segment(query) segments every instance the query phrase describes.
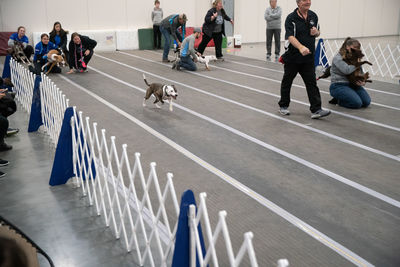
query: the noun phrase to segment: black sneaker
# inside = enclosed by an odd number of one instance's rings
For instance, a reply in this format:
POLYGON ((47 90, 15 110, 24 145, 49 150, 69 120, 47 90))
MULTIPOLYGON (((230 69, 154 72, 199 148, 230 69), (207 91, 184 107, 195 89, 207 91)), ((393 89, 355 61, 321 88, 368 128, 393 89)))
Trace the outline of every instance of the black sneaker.
POLYGON ((162 62, 165 63, 169 63, 171 61, 168 59, 163 59, 162 62))
POLYGON ((7 131, 6 135, 9 136, 16 134, 19 132, 19 129, 15 128, 16 129, 12 128, 8 128, 7 131))
POLYGON ((338 104, 338 100, 339 99, 333 98, 329 101, 329 103, 334 105, 338 104))
POLYGON ((5 144, 7 143, 4 143, 0 144, 0 152, 3 151, 7 151, 12 149, 12 146, 10 145, 5 144))
POLYGON ((9 163, 9 161, 1 159, 0 160, 0 166, 7 166, 9 163))
POLYGON ((0 171, 0 178, 4 177, 6 174, 6 173, 0 171))

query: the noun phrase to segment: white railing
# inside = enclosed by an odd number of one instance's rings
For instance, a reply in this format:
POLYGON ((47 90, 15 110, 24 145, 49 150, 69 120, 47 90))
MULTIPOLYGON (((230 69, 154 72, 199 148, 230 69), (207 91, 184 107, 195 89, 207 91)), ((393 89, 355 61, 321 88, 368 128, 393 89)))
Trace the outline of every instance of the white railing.
POLYGON ((49 134, 52 144, 56 147, 62 124, 65 110, 68 106, 69 101, 62 92, 51 80, 48 76, 42 73, 41 78, 40 88, 41 106, 42 117, 44 130, 49 134))
MULTIPOLYGON (((394 46, 390 46, 389 44, 382 46, 379 44, 373 46, 371 43, 365 44, 361 44, 362 50, 365 55, 364 59, 372 63, 372 66, 365 64, 363 67, 364 71, 369 73, 374 76, 379 76, 389 78, 397 78, 400 74, 400 45, 394 46)), ((338 52, 341 46, 342 46, 343 40, 324 40, 325 54, 328 59, 330 65, 333 58, 338 52)))
MULTIPOLYGON (((240 266, 243 259, 246 254, 248 255, 248 262, 245 263, 245 266, 257 267, 258 265, 252 243, 253 235, 251 231, 244 234, 244 240, 236 256, 235 256, 230 238, 228 227, 225 219, 227 215, 226 211, 219 211, 219 219, 214 231, 212 230, 206 204, 206 193, 201 193, 199 207, 196 215, 196 209, 194 205, 190 205, 190 217, 189 222, 191 237, 190 252, 191 250, 191 267, 196 267, 196 251, 197 253, 200 267, 205 267, 212 263, 212 266, 219 267, 220 263, 218 259, 217 247, 217 242, 219 241, 219 237, 223 238, 226 252, 229 262, 229 266, 240 266), (205 232, 205 238, 208 242, 208 246, 205 248, 207 252, 203 255, 198 228, 201 221, 204 222, 203 232, 205 232)), ((226 263, 222 265, 223 267, 226 263)))
MULTIPOLYGON (((122 238, 128 252, 135 250, 138 263, 142 266, 171 266, 179 214, 179 206, 173 182, 172 173, 168 173, 166 179, 159 181, 156 169, 156 164, 151 162, 148 176, 145 176, 141 163, 139 153, 134 153, 134 162, 132 167, 126 144, 122 145, 122 153, 118 152, 115 136, 107 139, 105 130, 97 131, 97 123, 90 123, 90 117, 85 117, 73 107, 73 116, 71 120, 72 132, 74 177, 73 182, 80 187, 89 204, 95 207, 97 215, 103 215, 106 226, 111 228, 116 238, 122 238)), ((216 230, 212 233, 205 200, 206 193, 201 193, 199 211, 195 219, 195 213, 191 214, 190 224, 197 225, 204 219, 207 240, 211 240, 210 245, 210 252, 204 255, 198 254, 205 267, 212 257, 214 266, 218 266, 216 243, 222 231, 227 250, 229 265, 238 267, 246 253, 252 266, 258 266, 252 244, 252 232, 246 233, 243 244, 236 257, 233 253, 228 228, 225 220, 226 212, 220 212, 219 219, 216 230)), ((45 131, 50 137, 55 146, 61 129, 65 110, 68 106, 68 100, 47 75, 41 75, 42 81, 40 87, 42 117, 45 131)), ((12 80, 15 86, 17 99, 29 114, 32 98, 35 76, 18 63, 12 60, 11 65, 12 80)), ((249 266, 246 262, 241 266, 249 266)), ((197 233, 195 241, 199 238, 197 233)), ((192 247, 193 251, 198 250, 192 247)))
POLYGON ((10 63, 11 79, 14 86, 13 90, 16 94, 15 98, 21 105, 26 112, 30 114, 31 110, 32 98, 35 80, 36 75, 31 72, 27 69, 21 64, 11 58, 10 63))

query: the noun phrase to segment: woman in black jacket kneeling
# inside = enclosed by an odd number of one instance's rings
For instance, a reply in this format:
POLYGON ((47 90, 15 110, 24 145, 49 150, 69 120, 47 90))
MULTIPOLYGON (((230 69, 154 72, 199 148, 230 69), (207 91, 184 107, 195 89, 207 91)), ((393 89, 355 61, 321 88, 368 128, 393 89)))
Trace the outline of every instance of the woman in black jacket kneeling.
POLYGON ((79 72, 87 72, 87 65, 91 58, 94 52, 93 49, 96 47, 97 43, 95 40, 93 40, 86 36, 80 35, 75 32, 71 36, 71 40, 69 44, 69 61, 70 71, 66 74, 70 74, 75 72, 75 70, 79 72))

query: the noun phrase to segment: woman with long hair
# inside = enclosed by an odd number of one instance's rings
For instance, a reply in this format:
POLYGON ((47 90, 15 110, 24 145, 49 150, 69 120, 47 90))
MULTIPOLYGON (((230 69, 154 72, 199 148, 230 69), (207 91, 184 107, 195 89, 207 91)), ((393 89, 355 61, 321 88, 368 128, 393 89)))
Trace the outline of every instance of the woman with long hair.
POLYGON ((50 38, 50 42, 54 43, 55 45, 63 51, 66 56, 66 57, 68 61, 68 53, 69 55, 67 48, 67 37, 68 31, 64 30, 61 25, 61 23, 57 21, 57 22, 54 23, 52 31, 49 34, 50 38))

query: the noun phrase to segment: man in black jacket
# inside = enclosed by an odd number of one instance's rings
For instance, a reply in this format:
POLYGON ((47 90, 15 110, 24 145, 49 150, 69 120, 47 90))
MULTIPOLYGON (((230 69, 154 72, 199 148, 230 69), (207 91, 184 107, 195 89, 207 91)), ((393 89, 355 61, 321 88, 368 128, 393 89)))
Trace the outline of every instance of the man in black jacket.
POLYGON ((214 40, 215 50, 217 59, 223 59, 222 50, 222 39, 225 34, 224 20, 230 21, 232 25, 234 24, 233 20, 228 16, 223 8, 222 0, 215 0, 213 3, 213 7, 207 13, 205 17, 205 21, 203 25, 203 33, 202 40, 198 48, 198 52, 202 54, 212 38, 214 40))
POLYGON ((69 63, 70 71, 66 73, 69 74, 75 72, 74 69, 79 72, 87 72, 87 65, 91 58, 94 52, 93 49, 96 47, 97 43, 95 40, 93 40, 86 36, 80 35, 75 32, 71 36, 71 40, 69 44, 69 63))

